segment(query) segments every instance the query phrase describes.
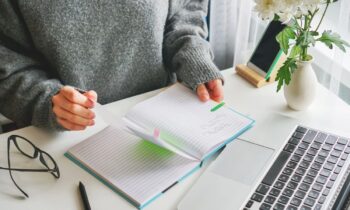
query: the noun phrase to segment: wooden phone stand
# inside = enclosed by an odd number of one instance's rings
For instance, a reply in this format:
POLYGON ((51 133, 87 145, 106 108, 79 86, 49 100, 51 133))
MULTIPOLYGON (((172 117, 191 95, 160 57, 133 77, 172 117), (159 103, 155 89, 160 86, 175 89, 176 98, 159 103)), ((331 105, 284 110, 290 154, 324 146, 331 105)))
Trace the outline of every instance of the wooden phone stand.
POLYGON ((265 85, 275 82, 275 80, 277 73, 278 70, 282 65, 286 58, 286 56, 282 55, 281 55, 272 71, 270 75, 270 77, 267 81, 265 78, 255 71, 246 66, 247 65, 241 64, 236 66, 236 71, 238 75, 239 75, 248 81, 253 85, 258 88, 259 88, 265 85))
POLYGON ((245 65, 243 64, 241 64, 236 66, 236 71, 238 75, 239 75, 248 81, 253 85, 258 88, 259 88, 267 84, 272 83, 274 82, 276 74, 272 75, 275 72, 272 72, 270 78, 267 80, 262 76, 255 71, 251 69, 245 65))

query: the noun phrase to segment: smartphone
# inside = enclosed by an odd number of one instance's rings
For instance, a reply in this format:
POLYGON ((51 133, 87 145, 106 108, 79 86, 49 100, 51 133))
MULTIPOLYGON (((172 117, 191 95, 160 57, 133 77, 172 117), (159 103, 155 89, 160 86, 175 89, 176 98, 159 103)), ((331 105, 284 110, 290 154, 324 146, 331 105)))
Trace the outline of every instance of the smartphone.
POLYGON ((269 79, 271 73, 283 52, 280 48, 279 44, 276 39, 276 37, 286 26, 279 21, 271 21, 268 26, 263 35, 259 43, 248 62, 247 66, 251 69, 255 71, 265 78, 266 80, 269 79))

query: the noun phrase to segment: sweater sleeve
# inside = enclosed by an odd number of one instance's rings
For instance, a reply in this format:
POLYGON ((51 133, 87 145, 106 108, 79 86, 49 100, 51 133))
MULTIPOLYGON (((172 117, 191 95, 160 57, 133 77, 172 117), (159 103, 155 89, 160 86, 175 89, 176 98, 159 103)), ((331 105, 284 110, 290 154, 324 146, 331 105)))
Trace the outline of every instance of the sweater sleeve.
POLYGON ((58 92, 62 85, 59 80, 55 78, 48 72, 49 66, 35 49, 30 37, 30 33, 28 32, 16 6, 12 0, 2 0, 0 3, 0 113, 14 121, 20 126, 34 125, 40 127, 55 130, 63 128, 57 122, 52 109, 51 97, 58 92))
POLYGON ((169 70, 176 73, 178 80, 183 82, 195 90, 199 84, 205 83, 211 80, 223 78, 220 72, 213 62, 213 55, 209 44, 206 40, 208 33, 205 17, 207 13, 208 4, 208 0, 171 0, 170 3, 168 19, 165 28, 163 50, 165 65, 169 70))

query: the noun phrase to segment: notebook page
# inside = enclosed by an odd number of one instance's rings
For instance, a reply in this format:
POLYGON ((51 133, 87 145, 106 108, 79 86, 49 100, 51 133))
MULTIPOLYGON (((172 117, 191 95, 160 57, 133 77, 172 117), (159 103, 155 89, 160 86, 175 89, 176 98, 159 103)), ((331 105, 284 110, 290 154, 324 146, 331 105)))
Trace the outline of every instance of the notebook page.
POLYGON ((220 144, 227 140, 247 126, 253 121, 241 115, 224 106, 214 112, 209 111, 218 104, 215 101, 201 102, 192 91, 180 84, 175 84, 158 95, 142 102, 133 107, 127 114, 126 118, 138 124, 146 129, 151 130, 158 128, 163 135, 161 135, 162 138, 195 157, 200 159, 215 146, 220 144))
POLYGON ((161 139, 160 138, 158 133, 156 137, 154 132, 152 135, 150 132, 141 128, 135 124, 125 118, 124 119, 127 124, 126 125, 126 126, 128 130, 127 131, 134 135, 135 135, 145 140, 147 140, 152 143, 164 148, 188 159, 195 160, 199 160, 194 157, 193 157, 189 154, 184 153, 183 151, 178 149, 178 148, 161 139))
POLYGON ((117 189, 127 195, 130 199, 141 205, 177 181, 188 172, 194 169, 199 163, 187 159, 177 155, 156 145, 150 143, 132 135, 123 130, 120 125, 112 124, 102 131, 78 144, 69 150, 69 153, 117 189))

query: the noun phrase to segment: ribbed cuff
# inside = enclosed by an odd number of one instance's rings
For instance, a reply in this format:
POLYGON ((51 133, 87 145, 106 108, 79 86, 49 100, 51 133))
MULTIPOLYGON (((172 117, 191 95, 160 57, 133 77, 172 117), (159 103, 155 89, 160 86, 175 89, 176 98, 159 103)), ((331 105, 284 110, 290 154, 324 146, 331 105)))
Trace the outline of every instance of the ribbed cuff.
POLYGON ((54 112, 53 111, 52 97, 58 93, 60 89, 55 92, 54 93, 54 94, 49 97, 48 104, 49 109, 48 112, 48 125, 47 129, 53 131, 59 131, 57 132, 67 131, 67 129, 63 127, 63 126, 58 123, 57 118, 54 112))
POLYGON ((62 87, 62 85, 60 84, 55 84, 51 86, 46 90, 46 92, 45 97, 39 107, 36 108, 36 112, 34 112, 33 117, 32 124, 35 126, 46 129, 50 131, 64 131, 68 130, 66 129, 60 125, 57 121, 56 116, 53 111, 52 97, 58 93, 62 87))
POLYGON ((203 49, 198 47, 198 48, 187 49, 186 51, 182 52, 183 60, 181 64, 181 68, 177 72, 178 79, 188 85, 192 90, 196 90, 197 86, 200 84, 206 83, 212 80, 221 79, 224 85, 224 79, 222 75, 219 70, 213 62, 210 55, 209 51, 203 49))

